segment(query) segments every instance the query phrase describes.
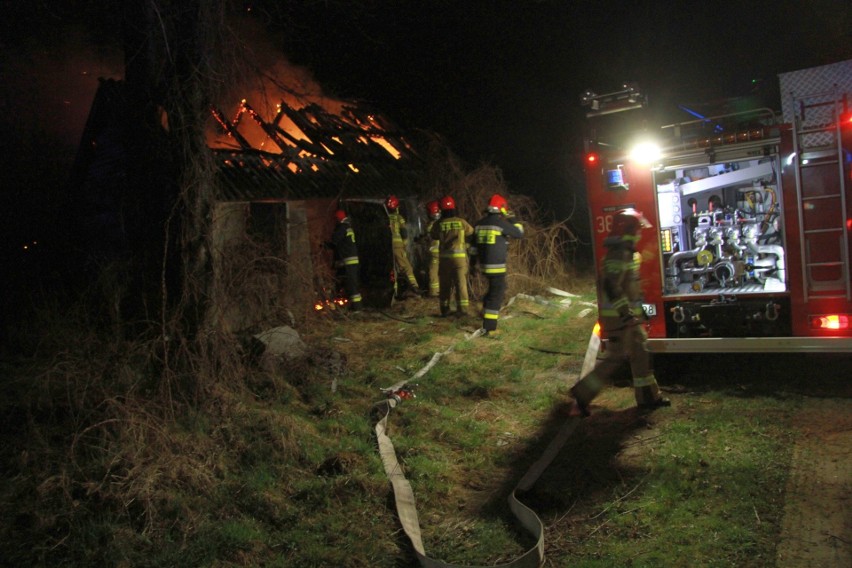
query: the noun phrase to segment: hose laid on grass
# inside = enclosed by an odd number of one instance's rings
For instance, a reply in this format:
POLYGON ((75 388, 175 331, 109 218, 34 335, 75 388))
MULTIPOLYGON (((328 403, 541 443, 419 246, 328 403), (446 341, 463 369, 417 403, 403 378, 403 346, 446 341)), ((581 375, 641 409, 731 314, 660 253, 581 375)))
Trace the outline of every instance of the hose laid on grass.
MULTIPOLYGON (((420 564, 425 568, 457 568, 463 565, 444 562, 427 556, 423 545, 421 530, 412 487, 406 478, 397 459, 394 446, 387 432, 387 420, 391 411, 397 404, 396 399, 390 398, 380 403, 385 405, 385 412, 375 425, 380 454, 385 471, 393 487, 397 513, 403 529, 411 542, 420 564)), ((535 546, 510 562, 493 566, 509 568, 537 568, 542 565, 544 558, 544 525, 534 511, 522 503, 517 497, 517 493, 529 490, 579 423, 580 419, 574 418, 567 421, 540 459, 529 469, 508 498, 509 507, 522 526, 532 535, 536 542, 535 546)), ((464 568, 477 568, 466 564, 464 568)))
MULTIPOLYGON (((420 564, 425 568, 487 568, 448 563, 428 557, 425 550, 412 487, 406 478, 396 456, 394 445, 387 433, 387 422, 391 412, 402 400, 412 396, 405 381, 383 390, 389 397, 375 405, 378 418, 374 427, 384 469, 393 487, 397 513, 403 529, 411 542, 420 564)), ((490 565, 490 568, 538 568, 544 563, 544 525, 534 511, 518 500, 517 494, 529 490, 552 461, 579 424, 581 419, 572 417, 567 420, 545 450, 526 472, 508 498, 509 507, 522 526, 532 535, 536 542, 534 546, 510 562, 497 565, 490 565)), ((427 365, 412 378, 420 378, 437 363, 441 356, 452 351, 451 347, 442 353, 435 353, 427 365)), ((596 357, 599 342, 593 332, 586 355, 586 363, 596 357)), ((481 334, 481 330, 466 338, 471 339, 481 334)))

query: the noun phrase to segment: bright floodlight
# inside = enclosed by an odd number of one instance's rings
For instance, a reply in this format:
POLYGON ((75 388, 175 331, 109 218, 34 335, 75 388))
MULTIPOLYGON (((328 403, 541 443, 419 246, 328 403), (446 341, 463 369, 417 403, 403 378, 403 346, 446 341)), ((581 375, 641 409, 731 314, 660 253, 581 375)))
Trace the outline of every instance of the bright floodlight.
POLYGON ((656 162, 661 156, 661 152, 659 146, 652 142, 642 142, 635 145, 630 153, 630 158, 634 161, 644 164, 650 164, 656 162))

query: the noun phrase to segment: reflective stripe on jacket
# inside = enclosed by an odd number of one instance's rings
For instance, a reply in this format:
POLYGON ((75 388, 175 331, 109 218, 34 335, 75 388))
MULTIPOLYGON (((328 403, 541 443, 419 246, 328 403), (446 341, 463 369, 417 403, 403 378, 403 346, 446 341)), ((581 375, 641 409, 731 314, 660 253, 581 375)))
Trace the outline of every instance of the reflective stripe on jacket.
POLYGON ((333 247, 335 259, 337 265, 347 265, 358 264, 359 262, 354 230, 348 222, 340 222, 335 228, 331 237, 331 242, 333 247))
POLYGON ((599 311, 604 327, 612 327, 617 325, 620 319, 633 315, 638 317, 642 315, 640 270, 641 262, 641 255, 633 250, 631 243, 622 242, 605 245, 609 247, 603 261, 600 279, 601 293, 601 303, 599 311))
POLYGON ((474 230, 475 234, 474 243, 478 253, 480 267, 485 274, 497 274, 506 272, 506 263, 508 251, 508 238, 523 238, 524 234, 523 225, 518 221, 509 222, 501 213, 490 213, 477 223, 474 230))
POLYGON ((405 240, 402 236, 402 230, 406 224, 405 218, 399 213, 388 213, 389 225, 392 237, 392 241, 394 245, 399 245, 403 244, 405 240))
MULTIPOLYGON (((430 236, 429 247, 429 251, 432 256, 436 258, 438 257, 440 248, 440 241, 437 239, 430 236)), ((426 230, 426 235, 431 235, 432 228, 437 222, 437 220, 433 220, 428 223, 426 230)))
POLYGON ((465 220, 459 217, 452 217, 445 219, 441 219, 437 221, 430 232, 431 237, 439 241, 439 253, 441 258, 459 258, 466 257, 467 243, 468 238, 473 234, 473 227, 465 220))

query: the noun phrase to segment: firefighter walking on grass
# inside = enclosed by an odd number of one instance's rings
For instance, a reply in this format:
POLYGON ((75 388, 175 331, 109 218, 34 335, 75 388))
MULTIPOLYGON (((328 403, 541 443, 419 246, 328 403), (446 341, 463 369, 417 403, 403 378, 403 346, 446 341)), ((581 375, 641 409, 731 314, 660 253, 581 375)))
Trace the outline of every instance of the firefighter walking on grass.
POLYGON ((469 269, 467 251, 470 238, 473 234, 473 227, 464 219, 458 216, 454 199, 450 196, 445 196, 440 200, 441 218, 435 223, 430 232, 432 238, 439 241, 439 299, 441 316, 447 316, 450 312, 450 301, 454 291, 456 296, 457 314, 461 316, 467 315, 469 306, 468 277, 469 269))
POLYGON ((599 321, 608 338, 606 354, 590 373, 583 377, 571 390, 575 401, 569 413, 573 416, 589 416, 589 403, 601 392, 605 382, 613 376, 625 360, 629 362, 637 406, 642 410, 651 410, 664 406, 670 406, 670 401, 661 396, 657 382, 650 365, 650 355, 647 349, 647 335, 642 325, 644 317, 641 304, 641 282, 639 276, 641 256, 636 249, 643 229, 652 227, 641 213, 633 209, 624 209, 614 214, 612 231, 603 243, 607 249, 599 278, 602 294, 599 309, 599 321))
POLYGON ((397 284, 402 277, 406 279, 411 292, 419 294, 419 286, 415 277, 413 268, 409 260, 406 247, 407 237, 406 220, 399 211, 399 199, 394 195, 389 195, 385 202, 388 213, 389 223, 392 239, 392 247, 397 278, 397 284))
POLYGON ((340 280, 342 280, 344 291, 349 301, 349 306, 352 311, 360 311, 362 298, 360 291, 360 269, 358 253, 355 238, 355 234, 348 217, 345 211, 339 209, 334 212, 334 218, 337 223, 327 246, 334 251, 334 264, 340 280))
POLYGON ((494 336, 497 332, 499 314, 507 288, 507 259, 509 238, 524 238, 524 227, 509 211, 506 199, 498 194, 494 194, 488 202, 487 215, 476 223, 474 230, 474 243, 477 253, 480 270, 488 280, 488 290, 483 299, 483 320, 482 327, 486 336, 494 336))

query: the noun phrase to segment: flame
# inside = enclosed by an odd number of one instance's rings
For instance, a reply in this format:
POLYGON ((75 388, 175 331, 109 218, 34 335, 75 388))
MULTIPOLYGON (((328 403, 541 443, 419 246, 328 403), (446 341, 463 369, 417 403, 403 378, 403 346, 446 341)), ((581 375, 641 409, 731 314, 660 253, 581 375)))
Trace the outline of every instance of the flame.
MULTIPOLYGON (((213 109, 215 121, 207 135, 208 147, 215 149, 236 149, 248 147, 273 154, 296 152, 303 155, 302 143, 319 148, 314 157, 321 158, 335 155, 336 148, 321 140, 312 140, 308 133, 313 127, 322 128, 317 112, 323 112, 335 117, 346 130, 364 133, 355 140, 366 145, 376 144, 398 161, 402 156, 399 144, 408 145, 400 141, 392 143, 382 134, 390 129, 380 116, 359 111, 357 105, 326 95, 307 69, 293 65, 285 60, 281 60, 267 68, 262 80, 252 88, 245 89, 238 103, 224 112, 213 109)), ((343 137, 336 135, 328 139, 343 147, 346 142, 343 137)))
POLYGON ((396 159, 400 159, 401 153, 392 145, 384 138, 380 136, 373 136, 372 140, 377 143, 381 146, 390 154, 396 159))
POLYGON ((339 294, 329 299, 319 299, 315 300, 313 307, 316 312, 329 311, 334 311, 345 307, 349 304, 349 300, 344 296, 339 294))

